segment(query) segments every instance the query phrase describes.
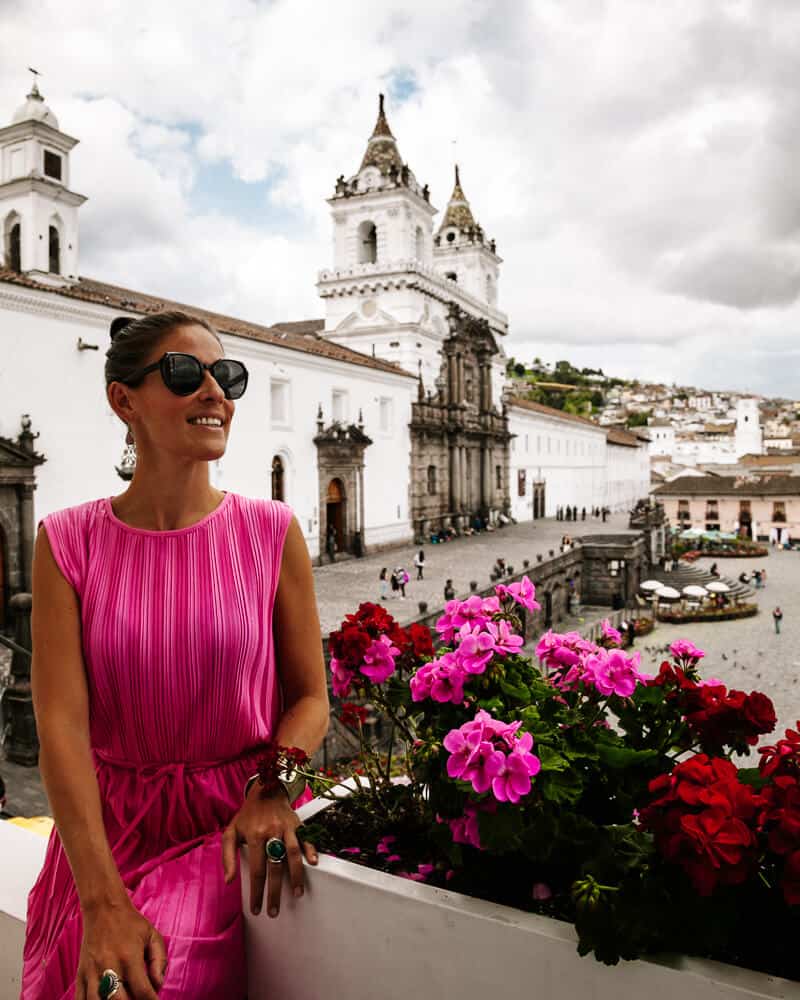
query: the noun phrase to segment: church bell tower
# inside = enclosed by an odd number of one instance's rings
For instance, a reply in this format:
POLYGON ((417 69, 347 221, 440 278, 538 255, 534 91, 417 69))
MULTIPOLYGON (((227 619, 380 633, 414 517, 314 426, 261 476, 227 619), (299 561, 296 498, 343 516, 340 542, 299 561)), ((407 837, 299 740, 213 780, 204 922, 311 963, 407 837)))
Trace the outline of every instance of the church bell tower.
POLYGON ((78 210, 87 198, 70 190, 70 153, 79 141, 60 130, 58 120, 45 102, 35 79, 30 93, 14 115, 11 124, 0 129, 0 231, 2 238, 0 261, 4 267, 29 276, 43 283, 59 286, 78 280, 78 210))

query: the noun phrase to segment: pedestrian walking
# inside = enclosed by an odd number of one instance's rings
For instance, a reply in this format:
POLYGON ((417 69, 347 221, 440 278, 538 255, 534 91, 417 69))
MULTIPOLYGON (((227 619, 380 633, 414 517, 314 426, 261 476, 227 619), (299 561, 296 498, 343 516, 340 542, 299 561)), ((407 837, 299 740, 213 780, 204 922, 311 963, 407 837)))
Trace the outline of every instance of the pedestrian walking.
POLYGON ((453 580, 448 578, 445 583, 444 590, 444 597, 445 601, 450 601, 455 599, 455 590, 453 586, 453 580))
POLYGON ((753 581, 755 589, 761 589, 761 572, 758 570, 754 570, 752 576, 753 581))
POLYGON ((772 614, 774 622, 776 634, 780 634, 781 628, 781 623, 783 616, 783 614, 779 606, 776 606, 773 611, 772 614))
POLYGON ((398 586, 400 593, 400 599, 404 600, 406 596, 405 589, 406 585, 409 581, 410 577, 404 567, 398 567, 395 572, 397 576, 398 586))
POLYGON ((391 592, 391 596, 394 598, 398 597, 400 591, 400 587, 398 573, 397 568, 392 573, 390 579, 391 592))
POLYGON ((425 554, 423 550, 419 550, 414 559, 414 565, 417 571, 416 580, 423 580, 424 578, 423 574, 425 562, 425 554))
POLYGON ((572 510, 572 519, 575 523, 576 522, 578 518, 578 511, 577 506, 573 505, 572 510))
POLYGON ((587 512, 585 507, 583 507, 581 511, 581 521, 585 521, 587 516, 587 512))
POLYGON ((765 568, 762 568, 761 573, 761 585, 762 589, 766 588, 767 572, 765 568))
POLYGON ((380 600, 385 601, 388 597, 388 582, 387 575, 388 569, 385 567, 380 570, 379 579, 379 584, 380 600))
POLYGON ((332 523, 328 525, 326 535, 326 552, 331 563, 335 562, 336 544, 337 539, 335 526, 332 523))

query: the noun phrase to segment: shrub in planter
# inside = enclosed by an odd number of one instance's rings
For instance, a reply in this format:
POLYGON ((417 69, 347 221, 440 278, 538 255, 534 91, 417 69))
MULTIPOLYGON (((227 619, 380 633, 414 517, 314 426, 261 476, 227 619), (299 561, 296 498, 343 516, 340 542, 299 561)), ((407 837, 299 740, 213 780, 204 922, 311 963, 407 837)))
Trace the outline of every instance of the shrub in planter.
MULTIPOLYGON (((597 645, 575 633, 542 635, 533 660, 523 656, 518 609, 538 611, 533 584, 527 578, 495 587, 495 595, 448 602, 436 626, 437 646, 429 629, 416 624, 402 630, 382 606, 363 604, 329 637, 334 695, 367 699, 386 714, 396 737, 383 754, 365 737, 363 713, 345 701, 340 717, 361 739, 356 792, 320 813, 302 832, 323 850, 393 874, 574 922, 581 951, 607 963, 668 951, 703 955, 789 977, 797 975, 796 944, 800 930, 800 733, 791 730, 773 745, 761 748, 759 767, 737 768, 731 757, 748 753, 777 722, 771 701, 761 693, 729 690, 720 682, 699 677, 703 651, 680 639, 654 678, 641 672, 639 656, 617 648, 618 635, 609 627, 597 645)), ((336 798, 322 777, 315 779, 316 792, 336 798)))

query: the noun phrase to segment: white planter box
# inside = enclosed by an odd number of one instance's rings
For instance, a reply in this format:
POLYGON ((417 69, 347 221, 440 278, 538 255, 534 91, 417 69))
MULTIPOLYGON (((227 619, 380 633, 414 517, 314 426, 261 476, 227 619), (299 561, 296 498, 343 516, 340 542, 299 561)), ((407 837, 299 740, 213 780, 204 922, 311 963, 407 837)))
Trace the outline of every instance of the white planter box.
MULTIPOLYGON (((800 984, 723 964, 687 958, 625 962, 611 968, 577 954, 575 931, 569 924, 392 876, 335 858, 321 855, 317 868, 308 867, 305 897, 295 901, 284 886, 280 917, 271 920, 263 909, 257 918, 249 913, 249 874, 245 848, 242 852, 242 880, 249 976, 249 1000, 324 1000, 482 1000, 501 995, 543 1000, 744 1000, 751 998, 800 1000, 800 984)), ((297 811, 305 821, 330 803, 318 798, 297 811)))

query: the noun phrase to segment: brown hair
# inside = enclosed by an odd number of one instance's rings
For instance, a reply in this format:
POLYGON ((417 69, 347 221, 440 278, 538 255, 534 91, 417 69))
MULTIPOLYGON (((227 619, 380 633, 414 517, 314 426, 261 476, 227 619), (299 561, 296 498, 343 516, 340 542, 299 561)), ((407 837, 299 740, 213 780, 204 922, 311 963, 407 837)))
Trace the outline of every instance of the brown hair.
POLYGON ((141 380, 131 381, 130 376, 146 365, 148 358, 161 340, 175 329, 198 324, 211 333, 222 347, 219 335, 207 321, 178 310, 172 310, 143 316, 135 319, 120 317, 113 320, 110 327, 111 344, 106 352, 105 373, 106 387, 114 380, 134 386, 141 380))

